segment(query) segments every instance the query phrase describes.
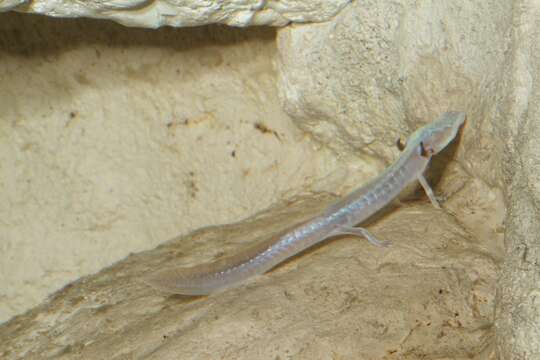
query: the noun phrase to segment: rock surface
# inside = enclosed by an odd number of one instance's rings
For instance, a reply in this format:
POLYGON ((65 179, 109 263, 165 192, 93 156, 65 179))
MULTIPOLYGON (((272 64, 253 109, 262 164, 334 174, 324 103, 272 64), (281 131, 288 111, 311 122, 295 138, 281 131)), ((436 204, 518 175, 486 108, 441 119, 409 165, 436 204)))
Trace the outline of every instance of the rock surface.
POLYGON ((319 195, 292 200, 241 223, 200 230, 187 237, 176 239, 156 249, 135 255, 95 275, 84 278, 60 291, 42 305, 0 327, 0 356, 4 359, 38 359, 46 357, 73 359, 118 359, 133 358, 158 359, 206 359, 226 358, 243 359, 322 359, 326 358, 363 359, 443 359, 488 359, 492 351, 494 296, 496 263, 483 244, 466 232, 452 214, 435 210, 426 202, 410 204, 390 213, 371 228, 379 237, 393 241, 393 246, 383 249, 372 246, 367 241, 345 237, 336 239, 294 258, 271 272, 241 287, 207 297, 172 296, 156 292, 139 281, 141 277, 160 268, 188 265, 215 258, 303 219, 326 204, 332 197, 319 195))
POLYGON ((497 314, 497 328, 498 348, 501 359, 518 360, 540 359, 540 155, 540 90, 536 84, 540 83, 540 47, 535 38, 540 34, 540 25, 537 20, 540 15, 540 3, 525 1, 520 4, 526 11, 517 12, 515 19, 516 26, 512 34, 512 45, 509 50, 509 59, 505 76, 502 80, 499 94, 501 105, 496 115, 497 133, 502 149, 505 190, 508 204, 505 239, 506 251, 498 285, 497 314))
MULTIPOLYGON (((234 196, 223 198, 217 213, 230 215, 177 226, 186 231, 203 224, 226 222, 257 211, 301 187, 312 190, 324 173, 334 174, 324 189, 342 189, 334 177, 367 180, 396 156, 395 140, 448 109, 467 111, 468 122, 460 142, 444 160, 434 161, 434 167, 446 166, 446 172, 436 171, 440 187, 450 198, 444 214, 420 205, 406 206, 375 225, 374 231, 395 242, 389 250, 374 249, 355 240, 337 240, 297 258, 251 284, 214 297, 190 299, 151 292, 135 280, 155 267, 195 264, 214 257, 252 239, 252 233, 264 234, 291 220, 293 209, 274 208, 261 220, 202 231, 151 252, 135 256, 56 294, 54 299, 1 327, 0 339, 8 357, 48 352, 74 358, 118 356, 144 353, 150 358, 186 357, 285 358, 462 358, 495 359, 495 347, 501 359, 524 360, 540 357, 540 250, 540 197, 538 97, 538 17, 540 6, 533 1, 441 2, 380 2, 367 0, 327 12, 337 16, 326 23, 288 27, 278 31, 278 49, 273 48, 274 34, 265 36, 266 50, 254 45, 260 38, 239 47, 234 41, 219 44, 236 52, 228 58, 217 48, 197 45, 205 37, 174 39, 185 47, 209 55, 164 62, 170 66, 183 61, 193 67, 225 66, 209 77, 225 77, 224 83, 235 83, 224 68, 235 65, 247 85, 221 91, 227 95, 252 91, 253 101, 246 111, 278 105, 269 88, 277 81, 283 107, 302 131, 325 145, 358 172, 334 166, 329 154, 318 172, 313 160, 303 180, 289 181, 296 162, 289 162, 288 172, 267 164, 254 181, 259 185, 244 191, 245 181, 234 187, 240 176, 231 181, 234 196), (507 251, 495 302, 495 279, 502 254, 503 232, 507 251), (269 172, 283 181, 282 187, 268 196, 269 172), (242 198, 232 215, 225 204, 232 199, 242 198), (249 61, 262 52, 265 56, 261 66, 249 61), (277 74, 270 69, 272 57, 279 57, 277 74), (265 72, 265 81, 248 79, 265 72), (497 307, 496 333, 492 325, 497 307)), ((27 89, 28 80, 21 72, 4 83, 20 85, 6 97, 8 121, 0 122, 4 135, 23 152, 33 148, 33 139, 51 133, 48 105, 60 92, 70 105, 51 110, 69 115, 72 101, 87 93, 92 95, 79 104, 98 104, 101 91, 109 98, 121 81, 114 77, 109 86, 90 93, 93 77, 72 75, 88 87, 74 92, 61 90, 68 82, 60 76, 46 101, 27 89), (45 115, 44 122, 24 123, 30 113, 45 115), (23 136, 5 124, 23 124, 28 132, 23 136), (36 99, 30 104, 17 99, 36 99)), ((145 95, 165 86, 170 94, 183 93, 205 78, 199 69, 184 88, 185 77, 174 83, 175 74, 149 76, 152 63, 129 72, 129 97, 141 100, 135 84, 148 83, 145 95)), ((55 64, 74 49, 64 37, 32 63, 33 52, 22 45, 12 60, 0 59, 0 64, 16 75, 17 65, 55 64)), ((215 204, 210 195, 189 207, 158 212, 152 206, 146 217, 163 221, 149 231, 150 221, 144 223, 139 239, 162 239, 176 231, 174 225, 156 234, 156 229, 174 223, 174 217, 162 217, 172 210, 186 215, 198 203, 201 219, 213 212, 203 212, 205 204, 215 204)), ((132 68, 148 55, 143 49, 165 47, 170 40, 155 41, 130 30, 121 44, 133 59, 132 68)), ((24 208, 23 217, 13 219, 20 229, 7 234, 12 238, 27 239, 30 247, 37 243, 21 228, 55 198, 42 199, 31 213, 30 202, 10 202, 24 208)), ((92 50, 69 60, 86 70, 90 52, 102 54, 108 35, 99 40, 84 38, 80 43, 92 50)), ((281 138, 288 120, 280 115, 253 127, 262 134, 281 138)), ((292 145, 299 135, 285 148, 274 142, 267 149, 283 150, 281 160, 303 152, 292 145)), ((27 163, 31 157, 5 156, 0 164, 27 163)), ((23 27, 9 35, 14 43, 33 33, 23 27)), ((138 102, 124 101, 122 109, 136 108, 128 117, 140 118, 138 102)), ((239 99, 226 115, 231 119, 243 109, 239 99)), ((20 190, 43 189, 56 183, 54 179, 20 190)), ((46 151, 56 156, 58 136, 53 138, 46 151)), ((327 200, 317 199, 300 207, 319 208, 327 200)), ((97 168, 96 177, 108 178, 110 167, 97 168)), ((208 186, 208 194, 222 193, 223 186, 208 186)), ((162 92, 154 98, 162 110, 166 97, 162 92)), ((108 211, 102 222, 88 222, 107 225, 115 213, 108 211)), ((49 85, 58 75, 54 71, 40 83, 49 85)), ((186 194, 160 203, 176 203, 190 197, 186 194)), ((120 139, 123 132, 114 127, 106 130, 120 139)), ((86 244, 103 237, 101 233, 75 245, 86 244)), ((206 104, 204 96, 193 97, 195 105, 206 104)), ((95 204, 100 212, 106 198, 104 194, 95 204)), ((125 227, 124 239, 138 233, 125 227)), ((149 56, 156 63, 163 64, 163 56, 149 56)), ((273 25, 282 25, 292 20, 276 19, 273 25)), ((100 231, 117 230, 117 226, 100 227, 100 231)), ((75 34, 60 27, 54 33, 75 34)), ((56 208, 60 217, 72 211, 56 208)), ((44 46, 38 30, 35 43, 44 46)), ((57 182, 66 168, 59 166, 57 182)), ((131 247, 135 252, 152 245, 131 247)), ((3 1, 4 9, 17 4, 3 1)), ((125 198, 113 195, 113 204, 125 198)), ((110 256, 102 264, 110 264, 115 258, 110 256)), ((203 180, 216 175, 204 172, 203 180)), ((98 77, 103 68, 90 73, 98 77)), ((109 239, 120 238, 112 231, 109 239)), ((81 24, 79 32, 89 32, 81 24)), ((14 291, 11 300, 21 295, 14 291)), ((155 159, 164 155, 158 150, 155 159)))
MULTIPOLYGON (((497 218, 507 216, 505 237, 508 255, 500 274, 498 320, 498 348, 501 359, 540 359, 540 214, 539 129, 538 92, 534 84, 540 82, 538 56, 540 49, 537 44, 539 4, 531 1, 519 2, 492 1, 477 3, 458 1, 449 2, 395 3, 367 1, 353 3, 329 23, 282 29, 278 36, 280 89, 285 108, 300 127, 338 151, 349 149, 391 157, 387 152, 391 147, 373 123, 386 124, 385 133, 400 135, 402 127, 411 119, 428 118, 433 109, 456 108, 467 112, 469 120, 457 158, 479 185, 478 199, 472 201, 474 208, 486 206, 492 209, 481 215, 475 211, 465 211, 460 218, 475 233, 481 236, 477 224, 480 217, 498 213, 497 218), (502 189, 508 213, 499 195, 502 189)), ((503 233, 502 221, 491 221, 493 231, 503 233)))
POLYGON ((223 24, 242 27, 256 25, 282 26, 292 23, 320 22, 329 20, 351 1, 349 0, 290 0, 286 1, 274 0, 229 0, 211 1, 189 0, 185 1, 153 0, 74 1, 68 0, 53 1, 49 0, 35 0, 29 2, 25 0, 0 0, 0 12, 11 10, 60 17, 86 17, 112 20, 127 26, 133 26, 153 28, 164 26, 182 27, 215 24, 223 24))
POLYGON ((299 127, 340 152, 355 151, 374 158, 394 159, 395 140, 399 136, 406 136, 421 123, 425 123, 445 110, 453 109, 466 112, 470 120, 463 140, 467 146, 460 148, 457 155, 469 172, 490 184, 500 183, 500 171, 496 171, 498 158, 492 150, 496 145, 489 136, 494 126, 485 116, 498 105, 492 100, 504 71, 505 51, 511 26, 511 3, 494 0, 472 4, 466 1, 436 2, 392 2, 369 0, 354 2, 330 22, 305 26, 295 26, 281 29, 278 34, 279 61, 278 66, 279 90, 285 109, 299 127), (471 165, 487 161, 489 165, 479 167, 471 165), (466 160, 462 156, 464 147, 468 149, 466 160))
MULTIPOLYGON (((153 248, 164 241, 207 225, 235 222, 267 207, 284 196, 316 188, 315 180, 335 174, 322 189, 337 191, 344 180, 360 183, 363 174, 359 171, 349 173, 331 152, 315 144, 292 124, 279 105, 272 62, 275 55, 275 31, 270 28, 238 29, 218 26, 203 28, 149 30, 128 28, 109 22, 85 19, 55 19, 41 16, 6 13, 0 16, 0 184, 0 322, 42 302, 46 296, 81 276, 96 272, 131 253, 153 248)), ((346 162, 358 166, 359 159, 346 162)))

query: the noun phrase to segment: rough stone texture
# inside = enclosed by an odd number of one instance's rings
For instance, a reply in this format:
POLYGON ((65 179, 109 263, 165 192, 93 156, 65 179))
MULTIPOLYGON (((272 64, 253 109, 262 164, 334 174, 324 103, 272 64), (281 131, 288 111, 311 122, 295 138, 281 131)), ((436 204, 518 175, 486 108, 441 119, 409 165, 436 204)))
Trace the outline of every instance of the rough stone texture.
POLYGON ((210 1, 190 0, 97 0, 93 1, 51 0, 0 0, 0 12, 10 10, 47 15, 57 17, 87 17, 113 20, 124 25, 154 28, 168 25, 177 27, 196 26, 219 23, 234 26, 268 25, 273 26, 282 26, 292 23, 321 22, 329 20, 351 1, 349 0, 235 0, 214 0, 210 1))
MULTIPOLYGON (((227 64, 248 78, 259 71, 242 73, 253 54, 279 55, 278 86, 284 107, 301 129, 325 144, 359 172, 338 171, 338 178, 367 180, 397 154, 393 141, 449 108, 468 112, 468 121, 459 144, 433 163, 438 189, 450 198, 442 214, 422 205, 400 208, 371 229, 394 242, 393 248, 381 250, 351 239, 334 241, 294 260, 247 286, 208 298, 186 299, 152 292, 134 280, 155 267, 195 264, 213 258, 293 220, 290 209, 272 209, 263 220, 203 231, 146 254, 139 255, 61 291, 50 301, 0 328, 1 348, 9 349, 6 356, 15 358, 25 351, 48 351, 74 358, 144 355, 150 358, 187 357, 210 358, 216 353, 225 358, 401 358, 494 359, 496 347, 500 359, 534 359, 540 357, 539 257, 540 197, 538 97, 538 22, 540 6, 533 1, 491 2, 392 2, 365 1, 352 3, 329 23, 285 28, 278 32, 278 52, 250 47, 262 40, 256 36, 247 46, 226 43, 233 53, 227 64), (496 335, 493 327, 495 276, 503 251, 503 232, 507 250, 498 291, 496 335)), ((193 210, 185 204, 162 212, 149 211, 139 240, 148 239, 148 246, 132 246, 133 252, 147 248, 174 233, 206 224, 232 221, 272 203, 303 186, 312 191, 322 174, 332 173, 322 187, 330 190, 339 187, 329 155, 322 169, 306 171, 308 180, 290 181, 290 173, 269 165, 248 189, 240 177, 230 178, 234 196, 224 197, 220 207, 202 211, 223 189, 218 180, 198 206, 203 220, 171 226, 177 220, 169 211, 187 215, 193 210), (268 173, 283 181, 280 189, 258 202, 271 183, 268 173), (225 201, 245 199, 233 215, 225 201), (144 229, 157 220, 161 222, 150 232, 144 229), (170 228, 153 237, 164 225, 170 228)), ((20 226, 8 235, 35 245, 36 233, 51 239, 50 228, 38 227, 29 235, 24 228, 53 197, 42 200, 33 212, 23 205, 20 226)), ((47 112, 47 102, 39 102, 38 94, 21 97, 19 91, 37 87, 22 76, 17 89, 5 102, 24 109, 15 99, 37 98, 27 114, 47 112)), ((266 86, 273 87, 273 80, 248 82, 238 93, 254 87, 263 94, 246 111, 278 105, 266 86)), ((164 86, 174 95, 200 83, 201 69, 187 87, 181 87, 185 78, 172 84, 174 76, 152 77, 152 92, 164 86)), ((269 116, 277 125, 253 127, 267 136, 247 142, 251 147, 277 136, 271 131, 286 118, 269 116)), ((134 66, 145 59, 130 41, 124 47, 134 66)), ((50 117, 35 123, 31 134, 50 134, 50 117)), ((34 57, 23 45, 9 70, 34 57)), ((206 45, 198 48, 198 40, 177 39, 192 52, 207 51, 206 45)), ((163 48, 169 41, 135 43, 143 48, 163 48)), ((37 63, 60 61, 49 48, 37 63)), ((140 108, 126 115, 117 109, 115 117, 140 118, 140 108)), ((30 160, 4 155, 0 163, 23 162, 30 160)), ((122 239, 140 234, 133 227, 125 227, 122 239)), ((307 210, 321 207, 325 200, 299 205, 307 210)), ((288 159, 297 153, 291 142, 281 159, 288 159)), ((80 251, 92 259, 103 255, 102 247, 95 252, 80 251)), ((230 119, 242 111, 239 100, 228 115, 230 119)), ((33 198, 43 189, 56 182, 50 181, 35 187, 33 198)), ((176 58, 171 63, 197 64, 198 54, 192 61, 176 58)), ((18 139, 2 121, 5 138, 18 139)), ((136 96, 120 109, 134 107, 141 98, 136 96)), ((277 138, 265 150, 281 151, 277 138)), ((58 207, 54 213, 64 216, 72 210, 58 207)), ((226 76, 225 83, 234 82, 223 70, 213 76, 226 76)), ((167 199, 176 205, 189 195, 167 199)), ((32 32, 12 32, 13 39, 32 32)), ((69 54, 73 47, 55 44, 69 54)), ((57 81, 55 94, 67 81, 57 81)), ((96 40, 85 40, 85 46, 95 46, 96 40)), ((97 169, 105 180, 111 173, 97 169)), ((244 160, 255 165, 261 158, 244 160)), ((215 160, 216 152, 203 154, 215 160)), ((268 70, 270 60, 260 60, 268 70)), ((237 141, 248 141, 250 132, 237 141)), ((217 175, 203 172, 203 179, 217 175)), ((120 238, 113 231, 108 240, 120 238)), ((92 211, 91 204, 79 214, 92 211)), ((198 134, 208 136, 209 128, 198 134)), ((129 30, 129 39, 138 38, 129 30)), ((49 242, 41 250, 53 248, 49 242)), ((271 44, 274 36, 264 37, 271 44)))
POLYGON ((512 45, 506 75, 501 85, 501 106, 497 115, 499 137, 504 148, 504 179, 507 185, 506 191, 508 206, 505 241, 506 245, 505 261, 502 268, 498 289, 497 330, 498 348, 501 359, 518 360, 540 359, 540 155, 540 90, 538 86, 540 79, 540 48, 537 39, 540 34, 540 3, 532 1, 517 2, 521 10, 516 12, 514 22, 519 25, 514 28, 512 45))
POLYGON ((370 228, 379 236, 393 241, 392 247, 382 249, 374 247, 364 240, 343 237, 316 248, 241 287, 208 297, 169 296, 152 290, 139 281, 142 276, 158 268, 191 264, 217 257, 299 221, 326 204, 331 197, 320 195, 291 200, 242 223, 201 230, 151 251, 134 255, 99 274, 82 279, 57 293, 46 303, 0 327, 0 356, 4 359, 38 359, 46 357, 70 359, 179 359, 411 359, 488 359, 492 353, 492 330, 496 262, 479 241, 468 234, 450 213, 435 210, 426 202, 410 204, 392 213, 370 228))
POLYGON ((279 32, 278 42, 280 57, 280 89, 285 108, 300 127, 341 152, 351 148, 388 157, 389 139, 380 132, 400 134, 407 123, 416 119, 431 118, 433 114, 450 108, 466 111, 469 119, 461 146, 455 154, 468 173, 475 177, 477 193, 471 198, 464 198, 460 219, 471 232, 491 243, 497 238, 490 238, 489 231, 500 234, 504 229, 500 220, 507 215, 505 233, 508 256, 501 273, 498 331, 498 349, 502 359, 540 359, 540 237, 540 225, 539 116, 537 106, 539 97, 535 85, 538 81, 538 22, 540 7, 536 2, 527 1, 503 2, 407 2, 395 3, 369 1, 354 3, 328 24, 286 28, 279 32), (478 228, 478 223, 487 220, 493 227, 487 232, 478 228), (508 213, 500 199, 500 190, 504 190, 508 213), (388 124, 381 130, 380 123, 388 124))
POLYGON ((150 30, 127 28, 113 23, 95 20, 70 20, 12 13, 0 16, 0 176, 0 320, 4 320, 42 302, 47 295, 81 276, 96 272, 131 253, 151 248, 173 237, 203 226, 237 221, 265 208, 284 196, 313 189, 315 179, 330 177, 322 189, 337 190, 344 180, 360 183, 362 172, 349 173, 328 150, 318 148, 292 125, 280 107, 275 86, 276 75, 271 62, 275 55, 275 31, 258 27, 249 31, 222 27, 150 30))
POLYGON ((465 111, 470 119, 463 139, 469 151, 465 160, 461 148, 457 155, 469 172, 490 184, 500 184, 500 171, 496 171, 498 158, 493 151, 495 145, 491 137, 492 125, 488 117, 497 104, 492 100, 502 74, 511 20, 511 2, 493 0, 473 3, 467 1, 395 2, 370 0, 354 2, 329 23, 306 26, 295 26, 280 30, 278 37, 280 90, 285 109, 295 120, 298 126, 340 152, 356 151, 379 160, 394 158, 395 138, 408 134, 421 123, 428 121, 447 109, 465 111), (486 163, 478 168, 478 162, 486 163))

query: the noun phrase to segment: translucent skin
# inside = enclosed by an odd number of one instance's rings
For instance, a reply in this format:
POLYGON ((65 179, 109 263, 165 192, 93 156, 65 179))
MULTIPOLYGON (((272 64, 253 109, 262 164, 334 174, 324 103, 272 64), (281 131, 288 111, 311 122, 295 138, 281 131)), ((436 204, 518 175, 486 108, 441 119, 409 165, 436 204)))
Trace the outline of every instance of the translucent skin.
POLYGON ((441 151, 454 139, 465 120, 465 114, 460 112, 446 112, 438 119, 414 132, 411 136, 399 158, 381 174, 366 184, 326 209, 322 214, 279 236, 256 244, 232 256, 217 261, 188 268, 181 268, 159 271, 143 280, 153 287, 166 292, 188 295, 205 295, 236 286, 256 275, 264 273, 283 261, 316 244, 332 236, 351 232, 347 229, 364 221, 390 202, 408 185, 421 177, 429 163, 431 156, 441 151))

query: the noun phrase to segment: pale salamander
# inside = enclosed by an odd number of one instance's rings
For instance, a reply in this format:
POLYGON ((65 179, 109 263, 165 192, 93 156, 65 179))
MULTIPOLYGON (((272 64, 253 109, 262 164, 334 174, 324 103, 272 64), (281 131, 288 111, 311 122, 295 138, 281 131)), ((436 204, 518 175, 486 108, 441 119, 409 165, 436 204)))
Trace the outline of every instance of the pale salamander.
POLYGON ((155 288, 167 292, 188 295, 205 295, 236 286, 255 275, 264 273, 288 258, 330 237, 343 234, 350 234, 363 237, 375 245, 382 246, 388 243, 379 240, 365 228, 355 226, 368 218, 389 203, 409 184, 418 180, 433 205, 440 208, 437 199, 423 175, 432 156, 444 149, 456 136, 465 119, 465 114, 461 112, 448 112, 443 114, 436 120, 415 131, 404 146, 398 141, 402 153, 394 163, 374 179, 331 206, 319 215, 277 238, 273 238, 250 247, 232 256, 209 263, 187 268, 181 268, 160 271, 145 278, 145 282, 155 288))

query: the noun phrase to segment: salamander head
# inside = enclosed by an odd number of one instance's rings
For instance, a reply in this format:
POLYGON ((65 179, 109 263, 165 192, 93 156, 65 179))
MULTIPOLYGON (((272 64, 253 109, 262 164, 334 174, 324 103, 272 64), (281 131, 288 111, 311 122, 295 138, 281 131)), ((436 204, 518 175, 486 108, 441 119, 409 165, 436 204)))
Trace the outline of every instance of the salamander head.
POLYGON ((465 113, 461 112, 446 112, 439 117, 439 118, 419 129, 411 136, 411 141, 408 143, 416 143, 415 146, 419 143, 421 147, 422 155, 427 156, 431 156, 440 152, 455 138, 460 128, 465 121, 465 113))

